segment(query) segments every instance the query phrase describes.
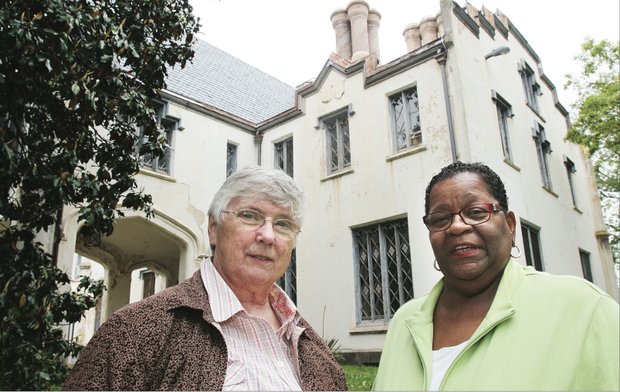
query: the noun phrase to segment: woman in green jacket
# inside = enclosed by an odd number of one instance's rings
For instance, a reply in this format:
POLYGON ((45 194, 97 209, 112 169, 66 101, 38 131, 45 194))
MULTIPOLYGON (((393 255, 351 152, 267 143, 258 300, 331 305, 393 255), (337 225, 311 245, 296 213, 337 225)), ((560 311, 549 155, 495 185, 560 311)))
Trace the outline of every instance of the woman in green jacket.
POLYGON ((395 315, 388 332, 375 384, 377 390, 619 390, 619 308, 615 301, 595 286, 580 278, 553 276, 521 265, 511 259, 520 253, 515 244, 516 217, 509 209, 504 185, 496 173, 483 164, 456 162, 446 167, 432 179, 426 190, 424 221, 436 259, 436 267, 444 276, 427 296, 415 299, 404 305, 395 315))

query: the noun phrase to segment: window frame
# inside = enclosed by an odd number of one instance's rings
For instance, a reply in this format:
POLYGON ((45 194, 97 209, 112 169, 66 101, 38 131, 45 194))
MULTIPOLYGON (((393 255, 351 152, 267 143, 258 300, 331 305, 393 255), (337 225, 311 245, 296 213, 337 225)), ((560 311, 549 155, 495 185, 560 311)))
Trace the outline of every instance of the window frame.
POLYGON ((276 282, 277 285, 284 290, 288 297, 297 305, 297 271, 296 267, 297 263, 296 258, 296 249, 293 249, 291 255, 291 259, 288 267, 284 274, 276 282))
POLYGON ((233 174, 237 170, 238 154, 238 144, 229 141, 227 142, 226 161, 226 178, 233 174))
POLYGON ((156 278, 156 273, 150 270, 140 271, 140 278, 143 282, 142 291, 142 299, 143 299, 155 294, 156 278))
POLYGON ((388 100, 393 152, 398 153, 416 148, 422 145, 423 141, 417 85, 414 85, 399 91, 388 96, 388 100), (405 113, 401 116, 398 115, 395 102, 398 99, 402 104, 403 108, 400 113, 405 113), (399 135, 405 134, 404 143, 399 143, 399 135), (404 124, 399 124, 400 117, 404 120, 404 124), (409 98, 413 97, 416 99, 409 98), (402 103, 406 102, 409 104, 402 103))
POLYGON ((180 119, 167 114, 168 110, 168 103, 164 101, 151 100, 150 104, 155 112, 157 124, 163 129, 167 146, 162 158, 151 154, 139 155, 140 148, 146 140, 143 127, 137 127, 136 132, 138 141, 134 149, 139 156, 139 168, 170 176, 172 173, 172 165, 174 150, 174 135, 175 131, 183 129, 180 126, 180 119))
POLYGON ((527 265, 533 267, 539 271, 544 271, 544 265, 542 251, 541 231, 540 227, 521 221, 521 232, 524 246, 523 253, 525 257, 527 265), (532 235, 534 232, 535 236, 532 235))
POLYGON ((575 163, 571 159, 564 155, 564 164, 566 171, 569 187, 574 208, 578 208, 578 200, 575 187, 574 180, 574 173, 576 173, 575 163))
POLYGON ((494 102, 498 119, 498 124, 503 153, 505 160, 511 163, 514 163, 514 155, 510 140, 510 130, 508 122, 510 120, 514 117, 511 104, 500 95, 494 91, 492 91, 492 99, 494 102))
POLYGON ((521 75, 522 83, 524 90, 527 105, 537 113, 539 113, 540 109, 539 101, 538 96, 542 95, 541 89, 539 85, 536 80, 536 74, 534 70, 522 59, 519 68, 519 72, 521 75))
POLYGON ((591 253, 579 248, 580 263, 581 265, 583 277, 585 279, 594 284, 593 279, 590 256, 591 253))
POLYGON ((534 140, 539 165, 539 169, 544 188, 551 191, 553 189, 552 186, 551 176, 549 162, 547 157, 552 151, 550 142, 547 140, 544 127, 536 121, 532 130, 532 136, 534 140))
POLYGON ((274 167, 282 170, 291 177, 295 176, 294 175, 294 153, 293 136, 291 136, 274 143, 274 167))
POLYGON ((408 218, 404 217, 352 228, 352 235, 354 258, 356 317, 357 326, 388 325, 396 310, 406 302, 414 297, 413 274, 413 263, 411 255, 411 242, 409 238, 409 231, 408 218), (377 277, 374 272, 380 270, 380 277, 381 295, 371 288, 376 286, 375 281, 377 277), (390 286, 395 282, 398 287, 398 298, 391 294, 390 286), (389 260, 390 245, 392 245, 396 259, 389 260), (390 273, 390 267, 396 268, 396 277, 390 273), (377 313, 377 302, 380 303, 381 313, 377 313), (379 248, 373 248, 371 236, 376 240, 374 246, 379 248), (365 243, 363 250, 358 246, 361 242, 365 243), (368 293, 368 298, 363 298, 363 292, 368 293), (411 287, 404 287, 409 283, 411 287), (365 277, 366 283, 361 280, 365 277), (392 236, 387 232, 391 231, 392 236), (367 257, 362 257, 363 253, 367 257))
POLYGON ((325 166, 327 175, 331 175, 343 172, 350 169, 352 165, 352 154, 351 150, 350 123, 349 118, 355 113, 352 109, 352 105, 348 105, 325 115, 319 118, 316 129, 324 129, 325 133, 325 143, 326 159, 325 166), (346 119, 346 128, 343 130, 343 124, 338 122, 346 119), (336 165, 334 165, 334 157, 332 153, 335 150, 336 159, 336 165), (333 147, 334 142, 332 133, 335 133, 335 149, 333 147), (335 129, 331 128, 335 125, 335 129))

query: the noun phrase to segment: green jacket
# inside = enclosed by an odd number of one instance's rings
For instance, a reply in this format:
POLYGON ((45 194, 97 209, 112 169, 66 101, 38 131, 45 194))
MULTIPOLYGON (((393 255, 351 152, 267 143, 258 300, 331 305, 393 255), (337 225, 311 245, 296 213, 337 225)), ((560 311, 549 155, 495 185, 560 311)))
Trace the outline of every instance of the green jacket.
MULTIPOLYGON (((465 347, 448 370, 439 389, 454 390, 619 390, 619 332, 619 306, 614 300, 595 286, 580 278, 549 275, 510 261, 505 270, 493 303, 486 316, 465 347)), ((427 296, 415 299, 403 305, 393 318, 386 339, 375 383, 375 390, 426 390, 430 382, 432 362, 433 310, 443 287, 443 278, 427 296)))

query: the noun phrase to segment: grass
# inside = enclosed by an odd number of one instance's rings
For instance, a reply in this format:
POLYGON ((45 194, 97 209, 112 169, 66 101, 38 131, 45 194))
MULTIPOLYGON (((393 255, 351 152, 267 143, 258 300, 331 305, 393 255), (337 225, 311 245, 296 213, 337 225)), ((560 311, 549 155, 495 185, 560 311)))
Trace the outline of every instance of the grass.
POLYGON ((377 367, 375 366, 345 364, 342 365, 344 370, 349 391, 370 391, 372 387, 377 371, 377 367))

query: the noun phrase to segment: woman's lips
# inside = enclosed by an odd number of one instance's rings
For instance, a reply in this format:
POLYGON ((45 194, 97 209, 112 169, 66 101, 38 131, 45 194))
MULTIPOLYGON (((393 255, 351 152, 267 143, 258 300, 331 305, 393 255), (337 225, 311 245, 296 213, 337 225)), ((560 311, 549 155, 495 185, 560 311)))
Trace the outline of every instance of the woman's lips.
POLYGON ((480 248, 474 245, 470 244, 461 244, 452 248, 452 249, 450 253, 455 256, 461 257, 470 256, 479 252, 480 248))
POLYGON ((249 256, 260 261, 266 262, 270 262, 274 260, 273 259, 267 256, 262 255, 258 254, 250 254, 249 256))

